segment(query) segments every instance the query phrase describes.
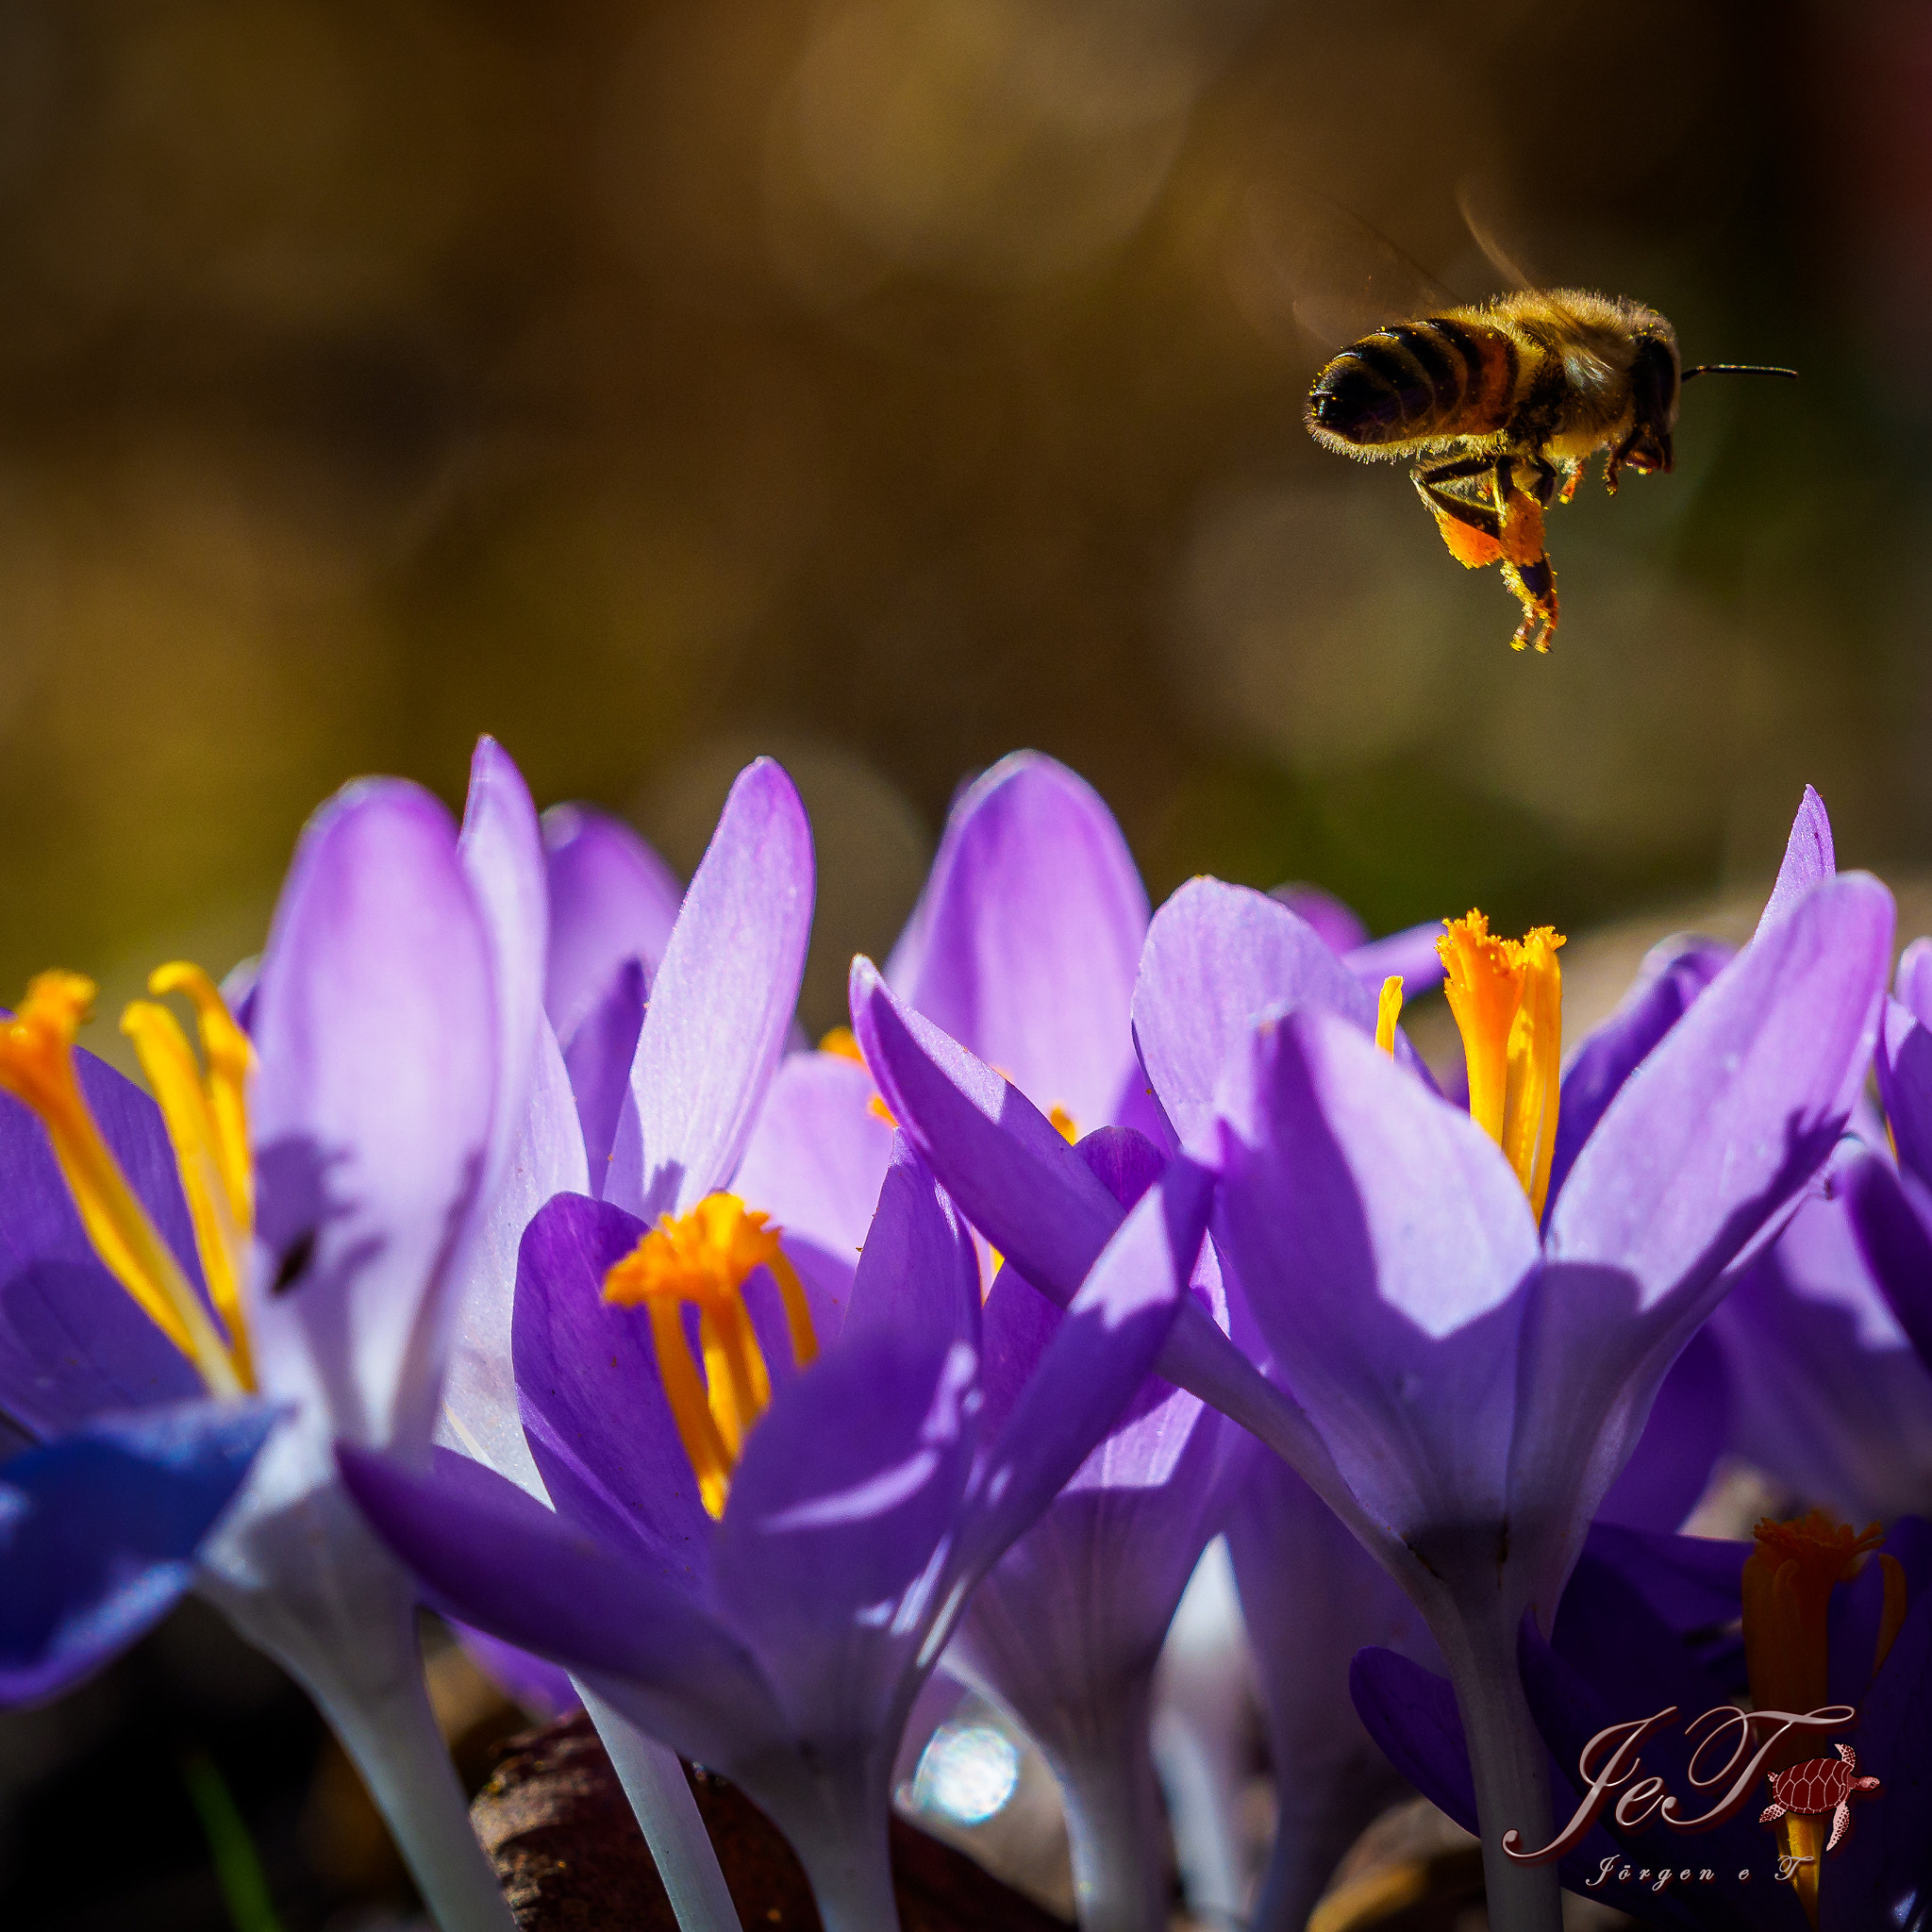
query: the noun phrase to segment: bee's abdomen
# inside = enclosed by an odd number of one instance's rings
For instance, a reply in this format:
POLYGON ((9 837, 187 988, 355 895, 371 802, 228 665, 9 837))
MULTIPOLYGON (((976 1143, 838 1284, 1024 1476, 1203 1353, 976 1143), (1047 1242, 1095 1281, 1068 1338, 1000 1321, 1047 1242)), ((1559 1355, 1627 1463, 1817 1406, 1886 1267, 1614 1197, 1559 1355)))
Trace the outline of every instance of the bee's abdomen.
POLYGON ((1438 436, 1487 434, 1506 423, 1516 385, 1518 358, 1515 342, 1500 329, 1450 317, 1389 325, 1349 346, 1324 367, 1310 391, 1307 412, 1311 428, 1341 442, 1360 446, 1410 441, 1438 436))

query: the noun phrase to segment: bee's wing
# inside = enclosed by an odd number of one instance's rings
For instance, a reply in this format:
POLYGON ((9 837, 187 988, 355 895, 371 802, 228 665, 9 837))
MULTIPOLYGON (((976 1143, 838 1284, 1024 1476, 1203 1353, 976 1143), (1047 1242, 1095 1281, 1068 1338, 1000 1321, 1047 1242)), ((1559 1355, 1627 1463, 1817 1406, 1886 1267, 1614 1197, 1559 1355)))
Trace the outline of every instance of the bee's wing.
POLYGON ((1231 239, 1227 270, 1236 299, 1254 324, 1268 335, 1297 327, 1325 352, 1333 352, 1391 321, 1424 316, 1457 305, 1457 298, 1371 224, 1322 193, 1275 182, 1252 185, 1231 239))
POLYGON ((1514 253, 1498 238, 1499 219, 1495 211, 1496 195, 1492 186, 1475 175, 1467 175, 1457 184, 1457 206, 1476 247, 1496 273, 1519 291, 1532 291, 1545 285, 1541 279, 1530 275, 1514 253))

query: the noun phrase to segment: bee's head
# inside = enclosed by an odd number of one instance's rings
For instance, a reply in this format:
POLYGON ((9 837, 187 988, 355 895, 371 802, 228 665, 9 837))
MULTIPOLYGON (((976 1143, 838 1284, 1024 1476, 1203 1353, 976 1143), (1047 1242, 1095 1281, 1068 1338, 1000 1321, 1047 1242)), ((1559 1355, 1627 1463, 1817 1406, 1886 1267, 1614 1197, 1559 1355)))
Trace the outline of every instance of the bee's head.
POLYGON ((1677 416, 1680 389, 1679 360, 1674 333, 1660 316, 1638 328, 1630 373, 1634 437, 1625 460, 1639 473, 1670 472, 1674 465, 1672 432, 1677 416))

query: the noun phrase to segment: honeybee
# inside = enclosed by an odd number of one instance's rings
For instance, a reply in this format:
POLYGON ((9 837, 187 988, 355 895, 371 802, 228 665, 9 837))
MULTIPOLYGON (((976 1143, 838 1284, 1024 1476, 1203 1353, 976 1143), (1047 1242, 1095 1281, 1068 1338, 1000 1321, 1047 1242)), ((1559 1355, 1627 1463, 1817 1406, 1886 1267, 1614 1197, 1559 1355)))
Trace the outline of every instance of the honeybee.
MULTIPOLYGON (((1559 616, 1555 574, 1544 545, 1544 511, 1573 496, 1589 457, 1604 452, 1606 489, 1614 495, 1623 471, 1669 473, 1682 383, 1707 373, 1795 375, 1794 370, 1737 364, 1681 366, 1675 335, 1667 318, 1638 302, 1576 290, 1522 287, 1479 305, 1441 304, 1415 320, 1391 322, 1341 349, 1320 372, 1308 394, 1305 421, 1316 442, 1365 460, 1422 458, 1410 475, 1452 555, 1471 569, 1497 563, 1524 612, 1511 647, 1548 652, 1559 616)), ((1520 284, 1524 277, 1477 226, 1465 201, 1464 217, 1493 265, 1520 284)))

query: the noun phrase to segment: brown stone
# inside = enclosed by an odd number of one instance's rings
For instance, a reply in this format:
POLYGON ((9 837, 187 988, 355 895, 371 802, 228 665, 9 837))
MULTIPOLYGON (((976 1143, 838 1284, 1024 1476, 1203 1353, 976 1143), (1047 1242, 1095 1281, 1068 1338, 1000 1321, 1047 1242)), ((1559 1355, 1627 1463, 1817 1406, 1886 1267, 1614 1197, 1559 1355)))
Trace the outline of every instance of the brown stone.
MULTIPOLYGON (((580 1712, 510 1741, 472 1812, 523 1932, 675 1932, 675 1918, 641 1836, 600 1741, 580 1712)), ((722 1776, 687 1768, 694 1796, 715 1847, 744 1931, 818 1932, 819 1921, 803 1871, 780 1834, 741 1792, 722 1776)), ((892 1860, 903 1932, 1064 1932, 1063 1923, 992 1877, 964 1855, 896 1817, 891 1825, 892 1860)))

